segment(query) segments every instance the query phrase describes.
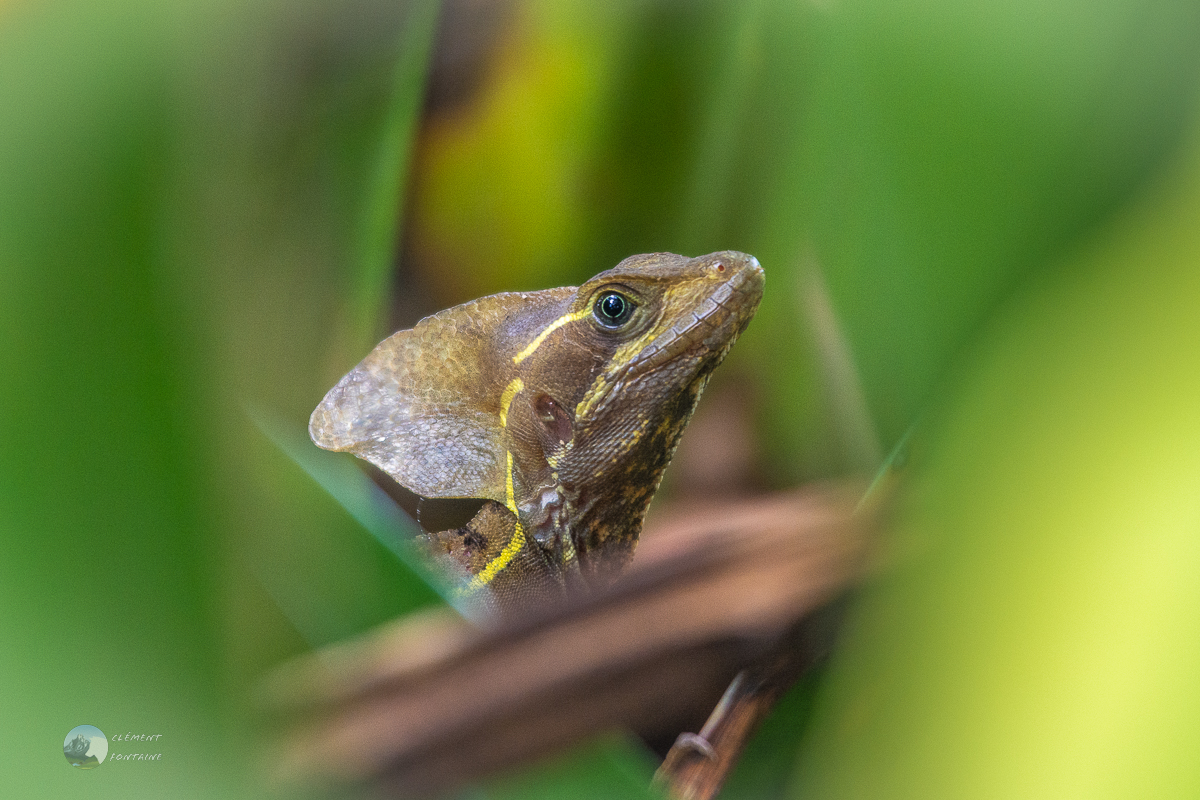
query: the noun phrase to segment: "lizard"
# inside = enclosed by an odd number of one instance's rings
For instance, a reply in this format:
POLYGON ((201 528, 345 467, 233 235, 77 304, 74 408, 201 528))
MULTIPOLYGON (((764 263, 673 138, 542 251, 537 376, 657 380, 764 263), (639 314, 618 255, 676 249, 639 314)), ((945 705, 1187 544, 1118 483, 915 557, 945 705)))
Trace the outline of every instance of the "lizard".
POLYGON ((577 287, 496 294, 436 313, 384 340, 329 391, 310 417, 310 437, 323 449, 353 452, 420 498, 473 498, 483 501, 467 524, 423 533, 427 552, 462 577, 457 591, 493 614, 508 615, 534 604, 558 602, 580 591, 596 591, 610 584, 632 557, 648 506, 710 376, 757 312, 765 279, 757 258, 733 250, 691 258, 664 252, 632 256, 577 287))

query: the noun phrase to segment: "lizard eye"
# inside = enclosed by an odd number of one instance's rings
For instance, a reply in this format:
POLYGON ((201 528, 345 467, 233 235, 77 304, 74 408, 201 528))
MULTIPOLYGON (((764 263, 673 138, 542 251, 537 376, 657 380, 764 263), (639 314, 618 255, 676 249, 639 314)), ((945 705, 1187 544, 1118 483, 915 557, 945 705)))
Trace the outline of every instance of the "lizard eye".
POLYGON ((593 308, 593 315, 602 326, 609 328, 618 328, 630 319, 636 306, 633 302, 618 292, 609 291, 601 294, 597 299, 593 308))

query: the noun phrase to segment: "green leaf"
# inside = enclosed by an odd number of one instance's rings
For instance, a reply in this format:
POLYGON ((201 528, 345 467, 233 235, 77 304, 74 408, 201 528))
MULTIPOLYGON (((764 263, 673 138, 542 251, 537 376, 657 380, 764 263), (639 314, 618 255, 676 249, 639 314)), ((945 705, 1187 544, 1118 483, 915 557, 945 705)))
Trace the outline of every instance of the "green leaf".
POLYGON ((1193 754, 1200 737, 1200 494, 1200 271, 1200 126, 1193 125, 1185 148, 1141 198, 1027 285, 1000 309, 912 450, 907 487, 888 537, 890 571, 867 588, 833 664, 798 771, 796 797, 1195 797, 1200 790, 1200 768, 1193 754))

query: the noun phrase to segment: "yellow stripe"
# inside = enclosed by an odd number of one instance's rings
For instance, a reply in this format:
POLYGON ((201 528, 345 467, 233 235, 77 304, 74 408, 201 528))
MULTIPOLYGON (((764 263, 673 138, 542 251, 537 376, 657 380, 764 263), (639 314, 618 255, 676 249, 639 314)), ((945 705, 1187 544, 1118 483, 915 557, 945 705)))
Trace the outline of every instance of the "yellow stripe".
POLYGON ((515 395, 524 389, 524 385, 521 378, 514 378, 503 392, 500 401, 500 420, 502 428, 506 426, 507 416, 509 408, 515 395))
POLYGON ((518 518, 513 535, 500 554, 486 565, 462 590, 462 594, 468 594, 480 589, 494 579, 498 573, 508 566, 525 544, 525 536, 523 528, 520 522, 515 502, 513 478, 513 460, 511 452, 507 452, 506 507, 518 518))
POLYGON ((519 364, 533 353, 551 333, 566 324, 586 317, 592 312, 589 308, 562 316, 551 323, 542 331, 523 350, 513 357, 514 364, 519 364))
MULTIPOLYGON (((478 590, 486 585, 513 560, 526 542, 523 527, 520 522, 515 500, 515 493, 513 477, 513 458, 510 450, 506 454, 506 507, 518 518, 513 535, 497 557, 492 560, 464 586, 460 590, 461 594, 469 594, 478 590)), ((503 391, 500 401, 500 420, 502 428, 506 426, 508 411, 515 396, 525 388, 521 378, 514 378, 503 391)))
POLYGON ((515 497, 513 473, 513 458, 510 450, 506 453, 507 459, 506 496, 506 506, 514 515, 518 515, 518 511, 515 502, 515 497))
POLYGON ((576 406, 575 413, 576 419, 585 418, 590 414, 592 407, 596 402, 602 389, 606 386, 608 381, 606 373, 600 373, 593 382, 583 397, 576 406))

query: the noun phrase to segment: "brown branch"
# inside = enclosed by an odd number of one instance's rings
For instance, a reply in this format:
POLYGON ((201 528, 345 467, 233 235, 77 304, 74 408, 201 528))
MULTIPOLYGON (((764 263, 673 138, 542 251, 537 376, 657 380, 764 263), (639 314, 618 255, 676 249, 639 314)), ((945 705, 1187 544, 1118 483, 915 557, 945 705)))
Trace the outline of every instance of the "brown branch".
MULTIPOLYGON (((608 593, 490 630, 476 629, 444 612, 418 615, 387 626, 369 637, 309 656, 278 670, 263 686, 267 705, 287 715, 286 727, 267 763, 280 785, 357 785, 375 792, 429 795, 546 756, 597 732, 623 728, 652 736, 673 735, 716 697, 734 674, 748 666, 776 676, 779 667, 762 668, 796 649, 802 620, 843 591, 857 575, 862 546, 845 494, 808 491, 696 510, 649 525, 632 568, 608 593)), ((762 715, 753 709, 775 700, 758 682, 734 715, 708 734, 721 747, 748 732, 762 715)), ((792 659, 802 666, 812 654, 792 659)))
POLYGON ((769 653, 738 673, 731 682, 699 732, 680 734, 657 771, 654 780, 676 800, 709 800, 717 795, 737 763, 750 738, 781 697, 810 666, 826 654, 833 641, 833 635, 841 617, 841 604, 833 604, 805 618, 769 653))

